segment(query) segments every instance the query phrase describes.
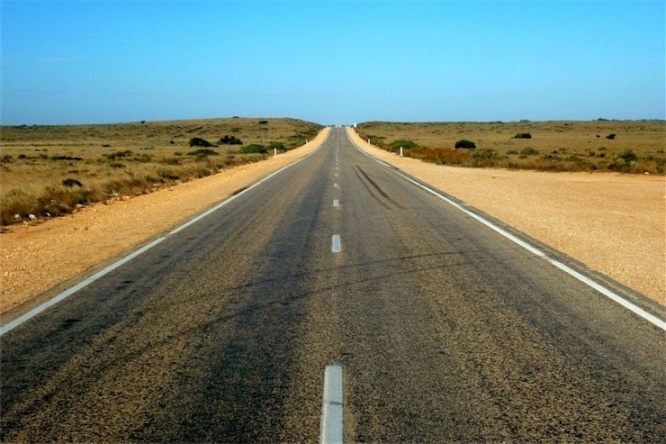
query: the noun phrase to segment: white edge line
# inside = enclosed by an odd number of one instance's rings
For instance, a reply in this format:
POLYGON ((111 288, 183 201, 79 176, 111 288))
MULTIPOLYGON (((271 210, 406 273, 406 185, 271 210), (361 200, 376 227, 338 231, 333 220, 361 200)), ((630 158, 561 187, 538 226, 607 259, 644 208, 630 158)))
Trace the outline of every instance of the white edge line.
MULTIPOLYGON (((639 307, 612 291, 557 260, 550 257, 545 253, 501 228, 434 190, 412 179, 399 171, 393 170, 398 175, 406 180, 441 199, 511 241, 539 257, 546 259, 550 263, 571 276, 590 287, 661 329, 666 331, 666 321, 655 316, 639 307)), ((391 168, 391 166, 385 162, 375 158, 361 149, 354 141, 349 138, 359 151, 383 165, 391 168)))
POLYGON ((52 306, 58 303, 100 278, 160 243, 166 239, 166 235, 151 242, 96 273, 41 304, 38 306, 0 327, 0 336, 1 336, 52 306))
POLYGON ((190 226, 223 207, 245 193, 288 168, 298 163, 313 153, 310 153, 302 157, 272 173, 238 193, 226 199, 203 213, 198 215, 174 229, 164 236, 158 238, 118 260, 110 265, 62 292, 4 325, 0 326, 0 337, 37 315, 49 308, 53 306, 119 267, 154 247, 169 237, 177 233, 190 226))
POLYGON ((338 364, 326 366, 325 373, 321 423, 320 438, 320 444, 339 443, 343 443, 343 404, 342 367, 338 364))

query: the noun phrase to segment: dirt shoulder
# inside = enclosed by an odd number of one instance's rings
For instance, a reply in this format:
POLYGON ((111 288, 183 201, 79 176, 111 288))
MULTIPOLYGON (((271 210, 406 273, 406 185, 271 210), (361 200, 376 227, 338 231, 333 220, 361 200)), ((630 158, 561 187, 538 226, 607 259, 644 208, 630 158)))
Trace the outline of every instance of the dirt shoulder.
POLYGON ((9 226, 6 233, 0 234, 1 257, 0 272, 0 314, 5 312, 92 269, 105 261, 131 250, 232 195, 235 191, 248 186, 265 176, 314 151, 327 137, 329 129, 323 129, 315 139, 301 147, 262 162, 235 167, 211 176, 108 205, 94 205, 68 216, 33 225, 9 226))
POLYGON ((357 144, 368 153, 445 192, 564 253, 666 306, 666 179, 656 176, 623 175, 614 173, 553 173, 491 169, 474 169, 436 165, 398 156, 367 144, 353 131, 349 129, 349 134, 357 144))

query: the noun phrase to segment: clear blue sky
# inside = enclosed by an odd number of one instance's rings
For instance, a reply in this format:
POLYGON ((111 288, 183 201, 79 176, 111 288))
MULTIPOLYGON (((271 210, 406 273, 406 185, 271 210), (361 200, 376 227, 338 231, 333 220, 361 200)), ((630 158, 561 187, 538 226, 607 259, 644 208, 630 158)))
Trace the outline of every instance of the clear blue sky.
POLYGON ((339 1, 307 0, 275 1, 121 1, 2 0, 1 109, 2 124, 42 124, 97 123, 239 116, 300 118, 326 124, 351 123, 372 120, 415 121, 448 121, 636 119, 665 119, 665 8, 663 0, 570 1, 339 1))

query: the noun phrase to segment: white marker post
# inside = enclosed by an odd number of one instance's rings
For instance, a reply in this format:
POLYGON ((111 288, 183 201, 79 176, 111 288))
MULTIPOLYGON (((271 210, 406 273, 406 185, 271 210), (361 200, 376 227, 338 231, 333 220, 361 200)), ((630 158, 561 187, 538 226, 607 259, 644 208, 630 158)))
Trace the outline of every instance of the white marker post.
POLYGON ((277 150, 278 149, 274 148, 274 158, 278 157, 277 156, 277 150))
POLYGON ((400 147, 400 157, 403 157, 403 147, 400 147))

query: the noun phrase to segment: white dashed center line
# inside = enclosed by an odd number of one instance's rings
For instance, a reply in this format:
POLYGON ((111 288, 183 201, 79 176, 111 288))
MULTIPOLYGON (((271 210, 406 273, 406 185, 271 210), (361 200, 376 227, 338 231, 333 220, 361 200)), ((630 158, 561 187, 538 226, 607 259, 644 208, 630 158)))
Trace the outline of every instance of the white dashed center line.
POLYGON ((324 389, 321 423, 320 438, 320 443, 324 444, 333 443, 343 443, 343 403, 342 368, 339 364, 327 365, 325 370, 324 389))
POLYGON ((335 208, 339 207, 339 200, 337 199, 333 199, 333 207, 337 207, 335 208))
POLYGON ((341 242, 340 235, 336 235, 338 234, 332 236, 332 245, 331 247, 332 253, 339 253, 341 250, 341 242))

